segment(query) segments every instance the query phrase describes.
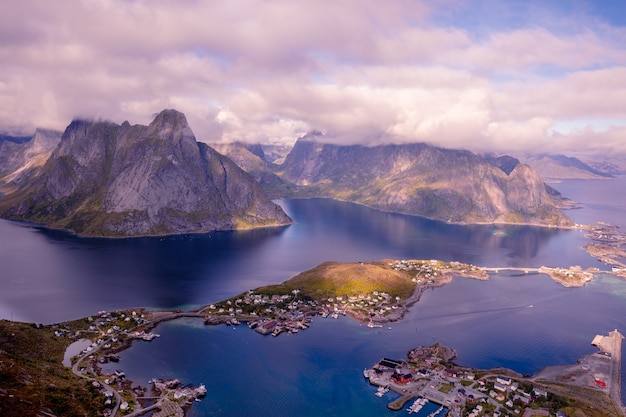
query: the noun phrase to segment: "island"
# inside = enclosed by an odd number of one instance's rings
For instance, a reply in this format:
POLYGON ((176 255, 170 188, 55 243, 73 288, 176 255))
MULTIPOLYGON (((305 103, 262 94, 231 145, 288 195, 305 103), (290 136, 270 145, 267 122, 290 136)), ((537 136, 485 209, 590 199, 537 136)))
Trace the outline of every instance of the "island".
POLYGON ((584 248, 588 253, 599 261, 611 267, 611 272, 615 275, 626 279, 626 234, 618 230, 618 227, 601 221, 598 225, 588 226, 586 236, 591 242, 587 243, 584 248))
MULTIPOLYGON (((64 323, 45 325, 0 321, 0 380, 8 382, 0 390, 0 415, 12 417, 11 409, 31 415, 126 415, 135 417, 150 412, 152 416, 185 415, 185 410, 207 393, 204 386, 193 387, 178 380, 152 380, 149 388, 135 385, 126 378, 122 368, 110 373, 103 372, 102 364, 119 360, 118 353, 136 343, 149 342, 160 336, 153 332, 159 323, 184 317, 198 318, 208 325, 237 325, 244 323, 260 334, 277 336, 283 333, 297 333, 310 327, 314 317, 333 318, 346 315, 370 327, 380 327, 385 323, 401 320, 426 289, 448 284, 455 277, 484 280, 504 269, 546 274, 564 286, 580 286, 592 281, 594 273, 613 271, 583 270, 579 267, 559 268, 540 268, 480 267, 464 263, 435 260, 384 260, 369 262, 327 262, 279 284, 257 288, 220 302, 189 311, 153 311, 142 309, 100 312, 96 315, 64 323)), ((569 403, 588 404, 591 398, 600 398, 598 404, 609 404, 606 393, 613 397, 614 409, 619 406, 620 364, 615 362, 621 355, 621 336, 616 330, 609 342, 601 338, 593 341, 601 348, 611 365, 603 368, 599 367, 560 369, 556 372, 544 371, 530 380, 511 371, 499 371, 498 375, 514 378, 526 393, 528 384, 558 396, 560 407, 566 409, 569 403), (572 389, 570 380, 579 380, 590 373, 580 371, 598 370, 596 386, 572 389)), ((404 399, 395 406, 402 406, 424 388, 422 381, 410 393, 405 382, 428 380, 430 374, 416 375, 417 370, 407 365, 398 372, 381 375, 371 369, 367 375, 370 382, 389 390, 397 386, 404 399), (377 377, 384 375, 406 375, 393 383, 377 377)), ((430 368, 442 371, 458 369, 451 361, 455 356, 453 350, 436 346, 437 364, 430 368)), ((484 381, 486 387, 491 387, 494 371, 472 370, 473 374, 484 381)), ((486 402, 498 401, 499 389, 487 389, 486 402)), ((605 412, 597 411, 586 415, 608 416, 615 414, 607 407, 605 412)), ((457 384, 449 385, 456 374, 445 376, 449 389, 457 384)), ((443 407, 449 409, 454 400, 447 404, 444 395, 443 407)), ((415 350, 414 359, 420 356, 415 350)))

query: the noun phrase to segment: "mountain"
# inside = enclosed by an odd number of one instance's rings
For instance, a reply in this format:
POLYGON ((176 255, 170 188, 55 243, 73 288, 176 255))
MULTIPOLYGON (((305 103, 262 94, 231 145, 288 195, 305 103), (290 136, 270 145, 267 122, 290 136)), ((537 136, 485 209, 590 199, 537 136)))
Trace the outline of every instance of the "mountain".
POLYGON ((219 143, 209 145, 216 150, 229 158, 245 171, 251 175, 262 187, 268 195, 274 198, 289 195, 296 186, 280 178, 275 172, 279 167, 272 162, 267 160, 263 147, 259 144, 252 144, 241 142, 233 142, 231 143, 219 143))
POLYGON ((609 176, 614 176, 626 174, 626 156, 614 155, 607 155, 609 156, 597 157, 599 156, 590 157, 586 157, 583 162, 595 170, 609 176))
POLYGON ((517 159, 508 155, 497 156, 493 155, 484 155, 485 160, 491 164, 499 168, 508 175, 520 164, 520 161, 517 159))
POLYGON ((563 155, 543 154, 535 155, 529 154, 521 158, 524 162, 532 167, 545 179, 549 180, 570 179, 601 179, 610 178, 611 175, 593 168, 575 157, 568 157, 563 155))
POLYGON ((44 164, 60 141, 62 132, 51 130, 41 129, 37 129, 33 136, 12 138, 4 136, 0 142, 0 184, 16 185, 29 180, 38 173, 38 171, 44 164))
POLYGON ((280 177, 297 185, 296 196, 318 196, 350 201, 387 211, 416 215, 453 222, 466 223, 489 223, 493 222, 524 223, 565 226, 572 223, 557 207, 564 202, 558 193, 549 192, 540 176, 529 166, 517 163, 509 173, 479 156, 467 151, 443 149, 421 143, 367 147, 358 145, 343 146, 320 142, 320 136, 309 136, 299 139, 277 172, 280 177))
POLYGON ((164 110, 147 126, 124 123, 120 125, 106 121, 75 120, 66 129, 59 144, 42 168, 38 177, 0 200, 0 216, 43 223, 55 228, 67 229, 81 235, 98 236, 123 236, 157 235, 202 232, 290 224, 291 220, 277 205, 271 202, 258 183, 229 159, 205 144, 197 142, 183 114, 173 110, 164 110))

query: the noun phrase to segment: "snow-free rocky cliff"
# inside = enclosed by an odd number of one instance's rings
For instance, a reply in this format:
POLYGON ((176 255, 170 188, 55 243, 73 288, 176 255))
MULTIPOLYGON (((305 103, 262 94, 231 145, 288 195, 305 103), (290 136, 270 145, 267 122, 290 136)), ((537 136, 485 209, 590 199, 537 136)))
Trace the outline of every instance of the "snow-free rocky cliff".
POLYGON ((298 140, 283 164, 275 172, 284 180, 296 185, 301 195, 326 197, 355 202, 386 211, 417 215, 458 223, 525 223, 556 226, 565 226, 573 224, 558 208, 566 202, 556 191, 545 185, 541 177, 532 168, 517 161, 506 169, 496 166, 480 156, 467 151, 444 149, 421 143, 395 145, 391 144, 369 147, 357 145, 343 146, 320 142, 320 135, 312 134, 298 140))
POLYGON ((282 225, 291 223, 289 217, 269 199, 256 181, 231 161, 205 144, 197 142, 183 114, 174 110, 164 110, 147 126, 124 123, 120 125, 111 122, 75 120, 66 129, 59 144, 45 164, 37 178, 0 200, 0 216, 33 221, 69 230, 81 235, 98 236, 130 236, 176 234, 282 225))

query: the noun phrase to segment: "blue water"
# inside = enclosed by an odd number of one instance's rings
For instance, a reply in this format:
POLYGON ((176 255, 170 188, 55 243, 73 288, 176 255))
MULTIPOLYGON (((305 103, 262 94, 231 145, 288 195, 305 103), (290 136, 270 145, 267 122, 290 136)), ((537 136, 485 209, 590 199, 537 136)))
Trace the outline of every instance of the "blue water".
MULTIPOLYGON (((260 336, 244 327, 206 327, 198 320, 181 320, 160 325, 157 330, 162 336, 150 343, 137 343, 123 354, 119 365, 131 379, 145 386, 151 377, 176 377, 187 382, 208 384, 208 398, 194 405, 191 415, 328 415, 392 415, 385 406, 394 397, 390 393, 382 400, 373 395, 376 390, 363 379, 361 371, 383 356, 403 358, 411 347, 439 341, 458 350, 458 364, 483 368, 505 366, 522 373, 533 373, 548 365, 572 363, 582 355, 596 350, 589 344, 595 334, 626 328, 626 281, 603 276, 584 288, 567 289, 540 274, 499 274, 487 282, 458 278, 447 286, 427 291, 402 322, 391 324, 392 329, 370 329, 343 317, 338 320, 316 318, 310 330, 277 338, 260 336)), ((296 223, 284 228, 170 237, 116 240, 80 238, 19 223, 0 221, 0 261, 1 269, 0 317, 48 323, 89 315, 98 311, 139 306, 155 308, 187 307, 208 304, 264 284, 279 282, 327 260, 346 261, 407 258, 457 260, 485 266, 600 266, 581 249, 586 242, 582 232, 518 226, 460 226, 372 210, 352 204, 314 199, 279 201, 296 223)), ((553 185, 584 208, 567 212, 577 222, 604 220, 624 226, 624 194, 626 178, 608 181, 571 181, 553 185)))

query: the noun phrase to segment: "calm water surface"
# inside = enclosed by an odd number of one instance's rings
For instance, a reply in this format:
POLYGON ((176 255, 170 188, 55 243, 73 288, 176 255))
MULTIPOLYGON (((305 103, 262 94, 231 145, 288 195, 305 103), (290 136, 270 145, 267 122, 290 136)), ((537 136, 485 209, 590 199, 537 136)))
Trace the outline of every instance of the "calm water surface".
MULTIPOLYGON (((533 373, 547 365, 572 363, 582 355, 596 350, 589 344, 595 334, 626 328, 626 282, 603 276, 584 288, 566 289, 542 275, 499 274, 487 282, 457 278, 448 286, 426 292, 402 322, 391 325, 392 329, 370 329, 343 317, 338 320, 316 318, 310 329, 297 335, 263 337, 243 327, 206 327, 198 320, 181 320, 160 325, 156 331, 163 336, 150 343, 137 343, 123 354, 119 365, 131 379, 145 386, 151 377, 176 377, 195 384, 204 382, 210 390, 205 400, 194 405, 191 415, 328 415, 392 415, 385 407, 392 394, 381 401, 363 378, 360 371, 383 356, 403 358, 413 346, 439 341, 457 349, 460 364, 478 367, 506 366, 523 373, 533 373)), ((211 303, 268 283, 276 283, 327 260, 346 261, 417 258, 455 260, 488 266, 595 266, 600 265, 581 249, 586 242, 581 232, 517 226, 458 226, 407 216, 379 212, 351 204, 316 199, 280 201, 296 224, 285 228, 158 238, 143 238, 119 240, 85 239, 13 222, 0 221, 0 257, 1 271, 0 317, 48 323, 90 315, 98 311, 140 306, 155 308, 189 307, 211 303)), ((604 220, 624 226, 626 179, 602 181, 567 181, 553 186, 583 206, 567 213, 578 223, 604 220)))

